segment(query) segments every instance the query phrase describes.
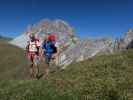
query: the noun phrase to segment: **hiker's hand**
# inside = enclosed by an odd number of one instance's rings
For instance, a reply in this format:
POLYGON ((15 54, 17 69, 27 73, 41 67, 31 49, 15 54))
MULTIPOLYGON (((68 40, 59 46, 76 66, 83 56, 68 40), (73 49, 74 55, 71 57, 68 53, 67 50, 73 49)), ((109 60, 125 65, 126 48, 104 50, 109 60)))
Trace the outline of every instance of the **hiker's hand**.
POLYGON ((40 48, 39 51, 39 56, 42 57, 43 57, 44 53, 42 48, 40 48))
POLYGON ((53 54, 52 57, 52 59, 55 59, 57 56, 57 54, 53 54))

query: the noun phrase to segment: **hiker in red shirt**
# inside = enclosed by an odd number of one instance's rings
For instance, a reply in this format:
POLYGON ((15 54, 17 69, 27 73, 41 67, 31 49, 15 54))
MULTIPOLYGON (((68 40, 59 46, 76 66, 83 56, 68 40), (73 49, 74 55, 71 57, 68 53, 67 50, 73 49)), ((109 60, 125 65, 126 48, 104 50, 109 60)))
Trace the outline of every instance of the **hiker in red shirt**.
POLYGON ((30 40, 27 45, 26 48, 26 52, 28 59, 30 62, 30 78, 33 78, 31 79, 35 78, 38 72, 38 65, 37 67, 39 60, 39 55, 40 43, 39 39, 36 39, 34 35, 30 35, 30 40))

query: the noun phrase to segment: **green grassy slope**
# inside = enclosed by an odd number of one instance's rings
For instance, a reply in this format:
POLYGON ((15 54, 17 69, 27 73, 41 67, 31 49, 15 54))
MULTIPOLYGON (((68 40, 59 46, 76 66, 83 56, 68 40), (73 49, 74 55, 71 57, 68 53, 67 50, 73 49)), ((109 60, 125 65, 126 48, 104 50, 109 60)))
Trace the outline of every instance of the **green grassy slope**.
POLYGON ((8 43, 8 39, 2 39, 4 38, 0 39, 0 80, 16 79, 24 79, 26 72, 25 74, 26 70, 25 72, 26 69, 25 69, 27 65, 26 63, 27 63, 24 55, 24 51, 16 47, 9 44, 8 43))
MULTIPOLYGON (((101 55, 96 57, 92 59, 89 59, 80 63, 72 64, 65 69, 64 71, 59 71, 52 73, 50 73, 49 78, 48 80, 42 79, 38 80, 6 80, 0 81, 0 100, 132 100, 133 98, 133 50, 130 50, 122 52, 111 55, 101 55)), ((24 67, 23 66, 25 65, 25 61, 22 62, 18 61, 24 58, 23 57, 23 51, 20 50, 8 45, 7 47, 10 47, 10 52, 14 53, 14 48, 18 54, 17 56, 11 55, 12 59, 9 63, 9 64, 3 62, 3 66, 2 69, 0 64, 0 71, 5 73, 6 74, 2 74, 3 77, 8 76, 8 78, 10 74, 10 79, 13 77, 12 79, 14 79, 15 75, 20 75, 20 74, 24 67), (15 69, 8 72, 6 72, 8 67, 15 69), (21 63, 17 63, 15 62, 19 62, 21 63), (12 63, 14 62, 17 64, 12 63), (13 67, 16 66, 15 68, 13 67)), ((3 56, 6 56, 7 52, 6 54, 3 54, 3 56)), ((1 50, 0 50, 1 53, 3 51, 1 50)), ((1 78, 1 73, 0 72, 0 76, 1 78)), ((20 76, 17 78, 21 78, 20 76)))

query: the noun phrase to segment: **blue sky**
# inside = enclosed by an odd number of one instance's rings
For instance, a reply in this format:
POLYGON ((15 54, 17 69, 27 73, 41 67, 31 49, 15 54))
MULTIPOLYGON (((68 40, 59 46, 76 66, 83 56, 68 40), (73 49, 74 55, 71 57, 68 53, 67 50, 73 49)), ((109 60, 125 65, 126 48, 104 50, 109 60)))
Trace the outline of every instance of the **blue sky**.
POLYGON ((90 37, 100 37, 105 36, 120 37, 124 32, 128 31, 128 29, 133 27, 133 12, 132 14, 133 8, 133 0, 0 0, 0 35, 2 35, 10 37, 15 37, 23 33, 26 28, 28 24, 35 23, 44 18, 57 19, 62 19, 68 22, 70 25, 74 27, 77 33, 77 35, 83 38, 90 37))

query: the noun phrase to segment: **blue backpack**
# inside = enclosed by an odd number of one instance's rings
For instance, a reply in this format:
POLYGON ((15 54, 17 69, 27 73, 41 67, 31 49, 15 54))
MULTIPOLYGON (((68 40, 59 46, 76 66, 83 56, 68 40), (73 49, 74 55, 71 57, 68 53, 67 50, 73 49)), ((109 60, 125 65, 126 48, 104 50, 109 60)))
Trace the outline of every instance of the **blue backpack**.
POLYGON ((45 51, 46 56, 47 55, 50 55, 57 52, 57 48, 55 46, 55 42, 48 40, 50 41, 44 41, 42 47, 45 51))

